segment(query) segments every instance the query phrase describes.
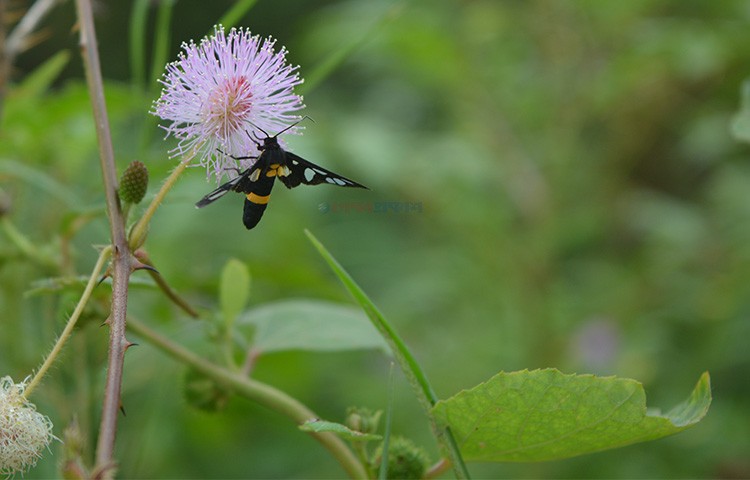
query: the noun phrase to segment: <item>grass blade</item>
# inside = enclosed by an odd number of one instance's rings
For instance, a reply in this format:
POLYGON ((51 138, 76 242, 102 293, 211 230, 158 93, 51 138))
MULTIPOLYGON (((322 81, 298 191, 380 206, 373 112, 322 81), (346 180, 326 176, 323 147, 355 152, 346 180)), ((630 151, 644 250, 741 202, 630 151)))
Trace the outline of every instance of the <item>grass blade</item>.
POLYGON ((439 427, 432 414, 432 407, 438 400, 428 381, 424 372, 404 342, 369 298, 350 276, 311 232, 305 230, 306 235, 345 287, 362 308, 389 345, 398 364, 414 390, 430 421, 433 432, 445 455, 449 457, 458 478, 470 478, 450 430, 439 427))

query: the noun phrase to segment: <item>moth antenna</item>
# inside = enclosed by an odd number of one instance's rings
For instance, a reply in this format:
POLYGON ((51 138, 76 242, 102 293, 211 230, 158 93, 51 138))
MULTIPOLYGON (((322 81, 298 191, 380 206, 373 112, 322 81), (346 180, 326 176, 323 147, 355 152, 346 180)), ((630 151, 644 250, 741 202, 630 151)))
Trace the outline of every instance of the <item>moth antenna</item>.
POLYGON ((305 115, 297 121, 278 132, 274 137, 277 137, 285 132, 290 129, 294 127, 306 119, 315 122, 312 118, 307 115, 305 115))
MULTIPOLYGON (((276 138, 280 135, 292 128, 303 121, 307 119, 315 123, 314 119, 307 115, 305 115, 297 121, 278 132, 275 135, 271 136, 263 129, 252 122, 247 120, 247 124, 248 123, 258 130, 259 130, 268 138, 276 138)), ((248 136, 260 147, 260 142, 258 139, 254 139, 248 132, 248 136)))

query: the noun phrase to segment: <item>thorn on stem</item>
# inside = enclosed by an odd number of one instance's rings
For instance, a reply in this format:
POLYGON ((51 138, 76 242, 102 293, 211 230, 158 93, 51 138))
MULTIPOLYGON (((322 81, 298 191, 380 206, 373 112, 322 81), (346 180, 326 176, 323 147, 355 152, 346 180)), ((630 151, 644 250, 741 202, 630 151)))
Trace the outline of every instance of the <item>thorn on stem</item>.
POLYGON ((131 265, 131 271, 133 272, 137 270, 146 270, 159 274, 158 270, 156 269, 152 266, 141 262, 136 259, 135 259, 131 265))
POLYGON ((112 277, 112 273, 111 266, 109 266, 97 283, 97 287, 103 283, 106 279, 112 277))

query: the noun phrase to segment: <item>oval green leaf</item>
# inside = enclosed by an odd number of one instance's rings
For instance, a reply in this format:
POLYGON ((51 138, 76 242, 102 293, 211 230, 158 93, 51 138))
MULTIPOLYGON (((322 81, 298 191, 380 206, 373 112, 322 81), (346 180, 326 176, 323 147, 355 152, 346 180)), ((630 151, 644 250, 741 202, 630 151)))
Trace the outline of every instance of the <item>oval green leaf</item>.
POLYGON ((437 403, 432 410, 436 418, 451 429, 465 460, 508 462, 531 462, 561 459, 668 436, 692 426, 705 416, 711 402, 709 373, 704 373, 688 399, 664 415, 647 410, 645 393, 641 384, 635 380, 613 377, 598 377, 591 375, 566 375, 554 369, 541 370, 500 373, 484 383, 437 403))
POLYGON ((238 320, 237 327, 241 330, 243 326, 251 325, 255 326, 253 340, 254 346, 262 352, 290 350, 332 351, 362 349, 380 349, 388 353, 387 345, 363 312, 356 308, 331 302, 312 300, 294 299, 265 304, 247 312, 238 320))

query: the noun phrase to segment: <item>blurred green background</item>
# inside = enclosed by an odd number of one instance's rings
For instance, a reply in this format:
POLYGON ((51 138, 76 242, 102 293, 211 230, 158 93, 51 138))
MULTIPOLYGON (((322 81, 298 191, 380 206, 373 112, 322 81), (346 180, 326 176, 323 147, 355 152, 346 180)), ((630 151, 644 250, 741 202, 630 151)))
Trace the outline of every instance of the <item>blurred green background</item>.
MULTIPOLYGON (((731 137, 730 122, 739 107, 741 84, 750 74, 750 4, 745 1, 501 1, 497 0, 373 2, 366 0, 312 2, 260 1, 239 24, 287 46, 303 77, 340 51, 351 50, 335 69, 305 91, 306 135, 288 139, 291 151, 371 187, 371 192, 321 187, 277 190, 260 227, 248 232, 241 224, 242 197, 230 196, 200 211, 192 204, 213 188, 200 168, 188 170, 156 215, 145 246, 163 277, 206 313, 216 306, 218 275, 228 258, 240 258, 252 271, 252 305, 298 296, 351 302, 302 233, 308 227, 342 263, 391 320, 425 368, 439 397, 446 398, 499 372, 552 366, 571 372, 632 377, 645 384, 650 406, 668 409, 686 397, 703 371, 711 372, 715 400, 706 420, 675 437, 574 459, 540 464, 469 464, 476 478, 750 478, 750 166, 747 147, 731 137), (419 203, 422 211, 386 214, 364 211, 380 202, 419 203)), ((45 249, 70 255, 66 273, 88 274, 97 255, 91 246, 108 243, 94 127, 78 54, 73 4, 60 4, 45 22, 41 42, 18 58, 5 104, 0 133, 0 186, 11 200, 10 217, 16 227, 45 249), (60 75, 48 89, 30 82, 41 64, 62 50, 70 56, 60 75), (67 234, 80 216, 94 216, 73 234, 67 234)), ((189 408, 182 395, 184 369, 144 342, 126 356, 123 402, 128 415, 120 418, 117 452, 121 478, 341 478, 344 474, 319 445, 284 418, 236 397, 217 415, 189 408)), ((129 47, 130 2, 97 3, 97 24, 116 154, 121 171, 134 158, 149 165, 153 192, 175 163, 149 110, 158 93, 157 74, 134 78, 129 47)), ((349 405, 386 407, 389 362, 376 352, 325 354, 295 352, 262 356, 254 375, 293 394, 326 419, 341 420, 349 405)), ((36 368, 72 310, 79 289, 60 295, 24 296, 35 281, 60 272, 28 261, 1 235, 0 240, 0 373, 20 380, 36 368)), ((57 436, 75 415, 93 446, 105 367, 107 328, 100 328, 104 303, 81 330, 32 400, 55 422, 57 436)), ((208 353, 206 320, 191 320, 151 287, 135 285, 130 295, 130 313, 177 341, 208 353)), ((172 17, 168 60, 175 60, 181 42, 203 37, 233 2, 176 1, 172 17)), ((403 378, 397 373, 393 432, 411 437, 437 455, 426 421, 403 378)), ((53 478, 60 445, 56 445, 25 478, 53 478)), ((153 21, 149 23, 147 46, 153 37, 153 21)))

